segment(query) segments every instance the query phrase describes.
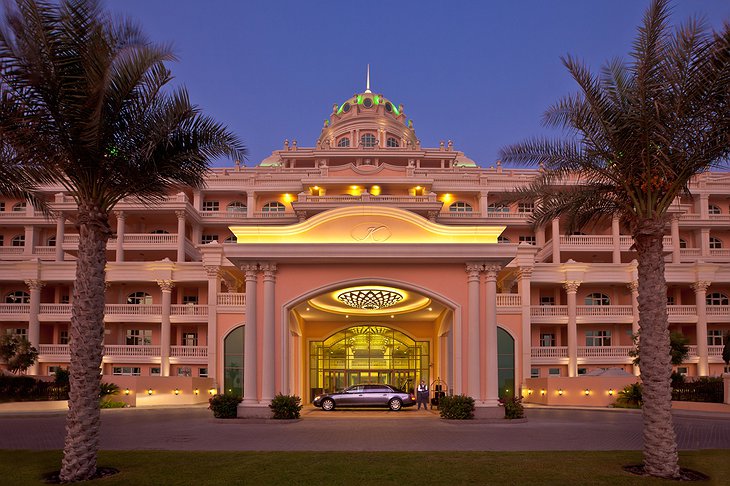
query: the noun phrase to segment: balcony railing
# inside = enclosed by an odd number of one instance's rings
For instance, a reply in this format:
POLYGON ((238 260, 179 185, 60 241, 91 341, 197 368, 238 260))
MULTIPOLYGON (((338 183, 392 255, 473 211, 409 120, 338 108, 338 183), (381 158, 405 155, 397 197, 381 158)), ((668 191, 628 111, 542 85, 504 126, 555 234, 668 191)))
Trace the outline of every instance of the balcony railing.
POLYGON ((531 316, 536 317, 567 317, 568 314, 567 309, 568 311, 567 305, 546 305, 544 306, 531 306, 531 316))
POLYGON ((155 316, 158 315, 162 315, 162 305, 156 304, 107 304, 105 307, 105 315, 144 315, 146 316, 151 315, 155 316))
POLYGON ((156 357, 160 356, 160 345, 140 345, 136 346, 132 345, 104 345, 104 356, 131 357, 156 357))
POLYGON ((246 293, 226 293, 224 294, 219 294, 217 304, 220 306, 245 306, 246 302, 246 293))
POLYGON ((205 346, 170 346, 170 357, 182 357, 205 358, 208 356, 208 348, 205 346))
POLYGON ((496 294, 496 302, 497 306, 521 306, 521 299, 519 294, 496 294))
MULTIPOLYGON (((104 355, 108 356, 123 357, 159 357, 161 348, 159 345, 134 346, 135 345, 104 345, 104 355)), ((208 350, 207 346, 170 346, 170 357, 207 358, 208 354, 208 350)), ((38 347, 39 354, 47 356, 69 356, 69 344, 40 344, 38 347)))
POLYGON ((0 314, 30 314, 30 304, 4 304, 0 303, 0 314))
POLYGON ((568 358, 567 346, 553 346, 549 347, 531 347, 531 354, 532 358, 568 358))
POLYGON ((580 357, 616 358, 629 358, 629 352, 635 348, 632 346, 578 346, 577 351, 577 356, 580 357))
POLYGON ((577 316, 632 316, 632 305, 607 305, 603 306, 599 305, 589 306, 576 306, 577 316))
POLYGON ((208 305, 192 305, 184 304, 180 305, 174 304, 176 305, 171 305, 170 314, 172 316, 191 316, 208 317, 208 305))

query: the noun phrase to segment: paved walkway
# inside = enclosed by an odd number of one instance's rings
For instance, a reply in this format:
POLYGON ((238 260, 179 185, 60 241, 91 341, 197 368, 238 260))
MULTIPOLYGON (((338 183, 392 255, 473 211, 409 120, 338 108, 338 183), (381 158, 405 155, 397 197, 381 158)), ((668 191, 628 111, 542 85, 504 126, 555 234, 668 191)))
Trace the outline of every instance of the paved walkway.
MULTIPOLYGON (((205 406, 179 408, 149 408, 102 410, 101 448, 111 450, 153 450, 340 451, 357 451, 366 450, 389 451, 489 450, 496 451, 553 450, 641 450, 641 414, 633 410, 599 410, 527 408, 528 421, 519 423, 484 421, 448 421, 440 419, 435 411, 419 411, 412 408, 397 412, 374 410, 337 410, 329 413, 306 406, 299 421, 249 420, 215 420, 205 406)), ((64 412, 52 412, 19 414, 5 413, 0 415, 0 449, 62 449, 64 440, 64 412)), ((694 412, 675 412, 675 422, 680 450, 717 448, 730 449, 730 415, 694 412)))

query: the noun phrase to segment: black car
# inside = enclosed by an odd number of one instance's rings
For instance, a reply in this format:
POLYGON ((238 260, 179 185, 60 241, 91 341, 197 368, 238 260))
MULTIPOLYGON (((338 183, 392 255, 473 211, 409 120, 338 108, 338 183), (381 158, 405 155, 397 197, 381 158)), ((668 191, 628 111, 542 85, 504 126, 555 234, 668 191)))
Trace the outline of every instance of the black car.
POLYGON ((319 395, 314 398, 313 405, 321 408, 326 411, 330 411, 335 409, 335 407, 387 407, 393 411, 398 411, 403 407, 412 406, 416 403, 413 397, 409 394, 389 385, 381 384, 361 384, 348 387, 341 391, 333 393, 319 395))

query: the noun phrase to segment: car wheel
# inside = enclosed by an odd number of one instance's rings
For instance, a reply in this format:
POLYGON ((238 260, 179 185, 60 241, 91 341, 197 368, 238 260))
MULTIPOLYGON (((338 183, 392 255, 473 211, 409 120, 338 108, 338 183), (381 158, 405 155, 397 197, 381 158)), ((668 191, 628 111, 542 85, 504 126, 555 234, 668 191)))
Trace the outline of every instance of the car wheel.
POLYGON ((388 403, 390 410, 395 411, 399 411, 402 407, 402 402, 401 400, 397 398, 393 398, 388 403))
POLYGON ((330 411, 334 409, 335 405, 334 401, 330 398, 327 398, 322 401, 321 408, 326 411, 330 411))

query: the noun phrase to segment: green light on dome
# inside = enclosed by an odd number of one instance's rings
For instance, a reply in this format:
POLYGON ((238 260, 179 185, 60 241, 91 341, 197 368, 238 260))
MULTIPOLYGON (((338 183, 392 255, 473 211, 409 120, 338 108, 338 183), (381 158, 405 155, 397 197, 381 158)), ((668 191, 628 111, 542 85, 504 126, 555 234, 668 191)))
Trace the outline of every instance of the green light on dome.
POLYGON ((339 108, 336 114, 338 115, 342 113, 343 112, 344 104, 346 103, 343 103, 339 108))
POLYGON ((374 104, 377 105, 379 104, 380 98, 378 95, 374 95, 373 98, 374 104))
POLYGON ((356 103, 359 105, 361 105, 363 102, 363 96, 361 95, 357 95, 357 99, 356 103))
POLYGON ((397 116, 399 116, 400 113, 398 109, 395 104, 391 102, 394 115, 397 116))

